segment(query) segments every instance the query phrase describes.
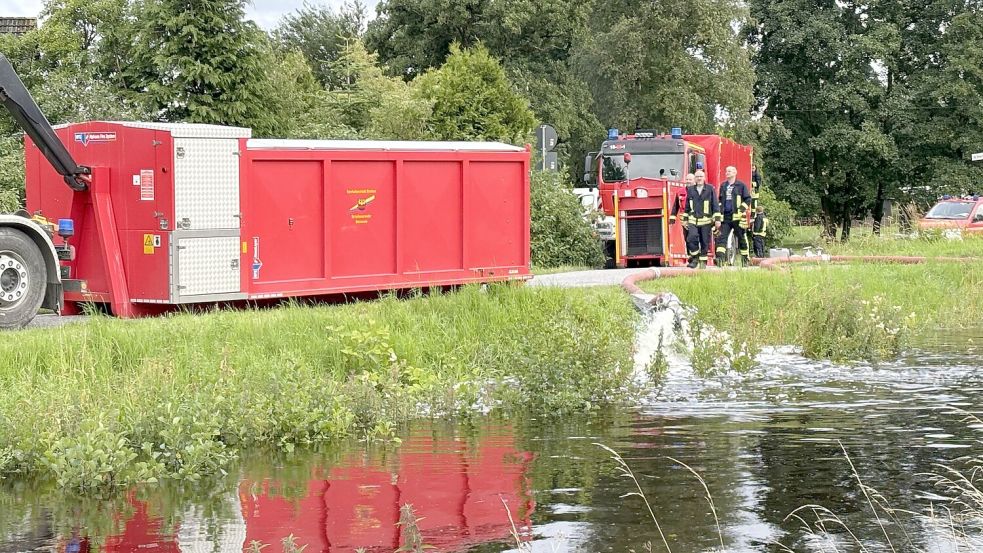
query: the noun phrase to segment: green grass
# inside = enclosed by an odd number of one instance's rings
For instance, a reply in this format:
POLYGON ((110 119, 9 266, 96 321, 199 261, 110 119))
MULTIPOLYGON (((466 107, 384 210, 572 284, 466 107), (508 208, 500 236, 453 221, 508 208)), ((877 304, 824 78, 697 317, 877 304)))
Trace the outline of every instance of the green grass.
POLYGON ((870 227, 858 227, 852 230, 850 240, 845 243, 837 241, 825 241, 820 236, 820 228, 816 226, 796 226, 783 242, 782 246, 791 248, 800 255, 804 246, 821 247, 824 252, 835 255, 900 255, 925 256, 983 257, 983 234, 968 235, 961 240, 952 240, 941 237, 938 233, 927 233, 918 238, 905 237, 897 227, 885 227, 880 235, 875 235, 870 227))
MULTIPOLYGON (((887 335, 870 335, 882 323, 889 329, 902 325, 902 336, 934 329, 980 326, 983 307, 983 260, 965 264, 932 262, 921 265, 839 265, 795 266, 779 271, 759 270, 733 271, 644 283, 643 288, 650 292, 666 290, 674 292, 684 303, 697 307, 699 320, 761 344, 794 344, 817 348, 814 357, 879 359, 892 351, 875 351, 868 356, 863 349, 865 341, 889 340, 887 335)), ((875 343, 868 343, 872 349, 880 346, 875 343)))
POLYGON ((559 273, 583 271, 593 270, 597 267, 580 266, 574 265, 563 265, 555 267, 545 267, 533 266, 531 272, 535 275, 546 275, 559 273))
POLYGON ((565 290, 494 286, 484 292, 472 287, 450 294, 401 300, 395 298, 333 307, 291 307, 262 311, 230 311, 135 321, 95 318, 85 325, 5 335, 0 347, 0 474, 36 474, 56 480, 61 487, 92 493, 159 478, 193 479, 221 472, 244 446, 272 445, 286 450, 348 436, 390 437, 399 423, 413 416, 464 413, 478 406, 527 409, 556 414, 582 409, 619 397, 629 377, 635 315, 627 297, 618 290, 565 290))

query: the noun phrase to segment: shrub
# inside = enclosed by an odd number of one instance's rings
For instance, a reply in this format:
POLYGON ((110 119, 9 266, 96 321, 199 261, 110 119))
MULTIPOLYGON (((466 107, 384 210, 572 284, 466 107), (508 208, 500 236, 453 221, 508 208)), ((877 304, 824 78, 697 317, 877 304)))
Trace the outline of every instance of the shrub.
POLYGON ((900 307, 888 305, 883 296, 874 296, 872 300, 861 299, 858 286, 848 292, 832 292, 827 289, 816 289, 801 332, 800 343, 806 356, 817 359, 878 361, 899 354, 906 346, 912 314, 903 315, 900 307))
POLYGON ((531 178, 531 251, 533 264, 540 267, 556 267, 566 265, 595 267, 604 263, 604 256, 599 239, 584 215, 580 202, 559 174, 551 172, 533 172, 531 178))
POLYGON ((777 198, 772 190, 766 186, 762 186, 759 191, 759 202, 764 208, 769 221, 767 240, 767 244, 778 244, 791 234, 795 222, 796 214, 790 204, 777 198))

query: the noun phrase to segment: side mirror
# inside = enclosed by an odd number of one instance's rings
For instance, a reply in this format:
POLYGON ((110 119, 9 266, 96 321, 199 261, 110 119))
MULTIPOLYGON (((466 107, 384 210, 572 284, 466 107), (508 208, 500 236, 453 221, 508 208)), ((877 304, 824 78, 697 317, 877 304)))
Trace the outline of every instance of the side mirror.
POLYGON ((979 213, 974 217, 973 222, 976 223, 983 222, 983 213, 979 213))
POLYGON ((594 171, 594 163, 597 153, 595 152, 590 152, 585 156, 583 182, 589 187, 593 187, 596 186, 596 175, 594 171))

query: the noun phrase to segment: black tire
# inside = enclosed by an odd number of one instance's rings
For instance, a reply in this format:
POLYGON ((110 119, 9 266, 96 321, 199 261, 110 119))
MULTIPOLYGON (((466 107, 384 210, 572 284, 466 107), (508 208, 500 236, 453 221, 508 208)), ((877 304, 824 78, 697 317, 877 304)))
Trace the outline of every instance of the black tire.
POLYGON ((46 292, 47 278, 45 263, 41 252, 33 240, 21 231, 6 227, 0 227, 0 291, 3 295, 0 299, 0 330, 19 329, 28 324, 37 314, 42 304, 46 292))

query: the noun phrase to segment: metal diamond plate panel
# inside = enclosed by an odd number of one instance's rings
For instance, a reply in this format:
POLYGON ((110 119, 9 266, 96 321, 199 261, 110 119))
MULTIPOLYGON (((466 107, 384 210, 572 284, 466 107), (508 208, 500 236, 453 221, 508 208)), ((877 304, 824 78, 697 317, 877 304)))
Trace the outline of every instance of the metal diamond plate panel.
POLYGON ((175 224, 178 229, 187 230, 239 229, 239 170, 238 141, 234 139, 188 138, 174 139, 175 173, 175 224))
POLYGON ((183 296, 206 295, 234 293, 240 291, 239 252, 239 237, 209 237, 207 238, 186 238, 178 240, 178 295, 183 296))

